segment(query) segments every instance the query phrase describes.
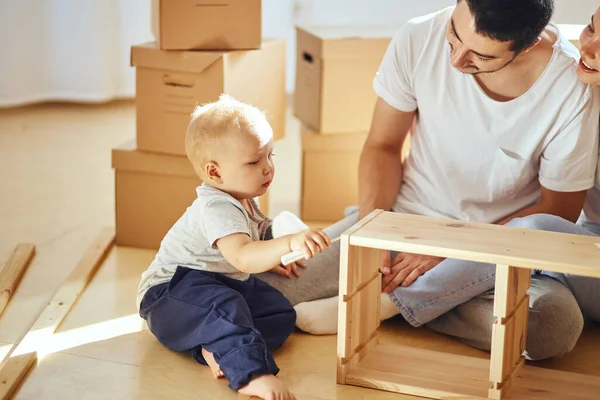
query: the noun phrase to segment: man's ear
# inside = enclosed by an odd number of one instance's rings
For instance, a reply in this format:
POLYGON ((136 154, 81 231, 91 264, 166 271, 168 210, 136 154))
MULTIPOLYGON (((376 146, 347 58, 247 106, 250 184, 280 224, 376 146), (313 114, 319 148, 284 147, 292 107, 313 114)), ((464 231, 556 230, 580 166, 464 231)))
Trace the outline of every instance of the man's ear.
POLYGON ((521 51, 520 54, 524 54, 530 51, 538 45, 541 41, 541 37, 538 37, 535 41, 534 43, 533 43, 529 46, 521 51))
POLYGON ((204 170, 205 174, 211 182, 215 183, 216 184, 222 184, 223 180, 220 173, 220 169, 218 164, 214 161, 210 161, 205 164, 204 170))

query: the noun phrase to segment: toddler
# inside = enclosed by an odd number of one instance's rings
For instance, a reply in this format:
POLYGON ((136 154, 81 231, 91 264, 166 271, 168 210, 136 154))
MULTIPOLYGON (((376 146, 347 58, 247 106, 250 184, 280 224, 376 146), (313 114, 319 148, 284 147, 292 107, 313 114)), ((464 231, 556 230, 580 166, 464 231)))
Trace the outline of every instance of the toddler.
POLYGON ((297 233, 268 240, 271 220, 264 216, 253 199, 266 192, 274 177, 272 130, 264 114, 256 108, 223 94, 218 101, 198 107, 193 112, 186 136, 186 152, 191 163, 203 182, 197 189, 197 197, 163 239, 155 259, 142 275, 138 295, 138 307, 150 330, 164 346, 175 351, 189 351, 198 362, 209 366, 216 377, 227 377, 230 388, 241 393, 266 399, 296 399, 276 376, 279 371, 271 352, 281 346, 295 328, 296 313, 289 301, 277 290, 252 275, 268 271, 290 275, 290 266, 280 266, 280 257, 291 251, 303 251, 309 259, 331 245, 329 237, 323 231, 307 229, 297 233))

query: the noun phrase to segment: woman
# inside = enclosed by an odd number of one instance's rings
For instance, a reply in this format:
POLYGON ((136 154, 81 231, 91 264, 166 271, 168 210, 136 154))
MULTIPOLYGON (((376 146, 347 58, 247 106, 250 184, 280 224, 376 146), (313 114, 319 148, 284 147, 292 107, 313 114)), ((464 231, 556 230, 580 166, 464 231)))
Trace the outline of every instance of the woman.
MULTIPOLYGON (((588 192, 582 215, 577 224, 553 216, 541 215, 537 218, 538 229, 591 236, 600 236, 600 159, 596 175, 596 185, 588 192)), ((600 93, 600 32, 596 32, 596 27, 600 27, 600 7, 593 16, 590 23, 583 31, 580 36, 580 60, 577 73, 581 81, 594 86, 599 86, 600 93)), ((566 275, 547 272, 542 273, 554 277, 570 288, 576 298, 586 320, 600 322, 600 279, 594 279, 573 275, 566 275)))

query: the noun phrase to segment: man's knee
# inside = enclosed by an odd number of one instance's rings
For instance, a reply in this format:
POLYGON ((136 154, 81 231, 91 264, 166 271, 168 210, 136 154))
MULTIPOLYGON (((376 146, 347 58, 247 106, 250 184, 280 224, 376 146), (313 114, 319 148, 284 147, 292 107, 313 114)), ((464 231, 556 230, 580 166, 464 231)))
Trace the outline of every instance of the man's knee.
POLYGON ((513 219, 506 224, 508 226, 527 229, 531 229, 547 231, 560 231, 563 224, 567 221, 562 218, 555 215, 547 214, 534 214, 527 216, 513 219))
POLYGON ((539 275, 532 279, 532 285, 530 289, 530 306, 526 355, 529 360, 540 360, 555 357, 561 357, 573 350, 582 332, 584 324, 584 319, 576 300, 567 287, 561 283, 547 276, 539 275))

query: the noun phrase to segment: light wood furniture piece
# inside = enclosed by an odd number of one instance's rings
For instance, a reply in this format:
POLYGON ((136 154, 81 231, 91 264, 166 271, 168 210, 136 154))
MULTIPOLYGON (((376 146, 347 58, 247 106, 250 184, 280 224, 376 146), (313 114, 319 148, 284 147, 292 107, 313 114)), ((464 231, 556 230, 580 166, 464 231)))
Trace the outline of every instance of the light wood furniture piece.
POLYGON ((494 225, 462 222, 376 210, 349 229, 341 237, 337 383, 344 385, 353 385, 437 399, 514 399, 531 400, 598 399, 600 395, 600 378, 596 377, 527 366, 523 354, 526 344, 529 301, 528 292, 532 268, 600 278, 600 238, 564 234, 494 225), (412 348, 386 345, 378 342, 381 287, 380 256, 383 250, 397 251, 497 264, 494 310, 496 318, 493 328, 491 359, 487 360, 412 348))

